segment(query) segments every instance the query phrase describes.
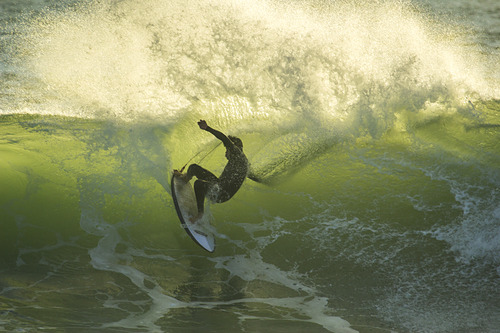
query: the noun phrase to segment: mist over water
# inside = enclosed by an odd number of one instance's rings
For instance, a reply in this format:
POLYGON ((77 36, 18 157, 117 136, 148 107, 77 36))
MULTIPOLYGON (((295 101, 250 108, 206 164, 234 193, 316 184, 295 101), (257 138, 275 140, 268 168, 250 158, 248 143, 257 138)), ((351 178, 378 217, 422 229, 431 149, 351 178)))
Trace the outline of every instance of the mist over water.
POLYGON ((255 1, 237 0, 189 1, 9 1, 1 5, 0 100, 0 244, 0 330, 39 329, 165 332, 193 331, 382 332, 494 332, 499 327, 500 225, 500 81, 496 3, 449 1, 255 1), (212 126, 242 139, 253 170, 263 181, 262 185, 248 180, 232 201, 211 207, 218 246, 213 256, 196 247, 179 225, 169 191, 170 171, 192 160, 219 174, 225 165, 223 147, 195 125, 202 118, 212 126))

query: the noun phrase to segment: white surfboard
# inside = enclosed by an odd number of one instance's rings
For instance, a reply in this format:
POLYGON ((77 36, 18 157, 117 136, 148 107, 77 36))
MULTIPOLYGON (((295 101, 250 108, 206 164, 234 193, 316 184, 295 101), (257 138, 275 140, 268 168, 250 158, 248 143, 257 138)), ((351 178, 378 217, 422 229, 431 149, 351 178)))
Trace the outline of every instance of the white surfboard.
POLYGON ((182 179, 174 174, 173 173, 171 180, 171 191, 176 211, 182 226, 190 237, 200 246, 209 252, 214 252, 215 248, 215 238, 211 229, 210 218, 209 214, 205 214, 194 222, 190 220, 197 215, 197 205, 194 191, 190 182, 186 182, 182 179))

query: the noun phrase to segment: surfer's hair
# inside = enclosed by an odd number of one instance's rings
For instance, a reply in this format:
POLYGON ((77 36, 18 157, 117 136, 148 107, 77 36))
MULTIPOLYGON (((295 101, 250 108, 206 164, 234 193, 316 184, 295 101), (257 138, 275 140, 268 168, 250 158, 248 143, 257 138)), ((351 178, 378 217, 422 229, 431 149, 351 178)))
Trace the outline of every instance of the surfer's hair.
POLYGON ((233 136, 228 136, 228 137, 238 148, 243 149, 243 144, 241 140, 241 139, 238 138, 233 136))

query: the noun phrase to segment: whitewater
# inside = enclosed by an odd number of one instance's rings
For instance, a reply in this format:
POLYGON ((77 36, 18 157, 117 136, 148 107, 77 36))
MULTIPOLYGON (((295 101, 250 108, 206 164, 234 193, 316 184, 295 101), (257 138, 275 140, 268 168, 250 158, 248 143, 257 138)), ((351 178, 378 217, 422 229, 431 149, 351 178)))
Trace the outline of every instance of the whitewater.
POLYGON ((497 332, 500 324, 500 5, 497 1, 315 0, 143 0, 7 0, 0 2, 0 331, 152 332, 497 332), (248 179, 231 201, 209 205, 218 246, 212 255, 197 246, 183 230, 176 215, 169 184, 172 170, 192 161, 218 174, 225 168, 224 147, 197 126, 199 118, 226 134, 241 137, 253 173, 263 181, 258 183, 248 179))

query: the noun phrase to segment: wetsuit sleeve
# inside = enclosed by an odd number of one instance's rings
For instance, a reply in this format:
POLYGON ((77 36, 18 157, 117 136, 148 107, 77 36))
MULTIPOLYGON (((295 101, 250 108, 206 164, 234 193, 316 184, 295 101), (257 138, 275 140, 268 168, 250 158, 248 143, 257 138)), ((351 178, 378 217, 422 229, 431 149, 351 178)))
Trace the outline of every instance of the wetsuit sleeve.
POLYGON ((251 166, 249 164, 249 169, 247 174, 247 178, 248 178, 258 183, 263 183, 263 180, 253 171, 251 166))
POLYGON ((208 126, 207 125, 206 131, 210 132, 212 134, 217 138, 223 142, 224 146, 229 147, 231 147, 233 144, 231 140, 224 134, 223 133, 208 126))
POLYGON ((258 183, 262 183, 263 182, 262 179, 261 179, 253 173, 251 172, 249 172, 247 176, 247 178, 252 179, 250 180, 254 181, 258 183))

